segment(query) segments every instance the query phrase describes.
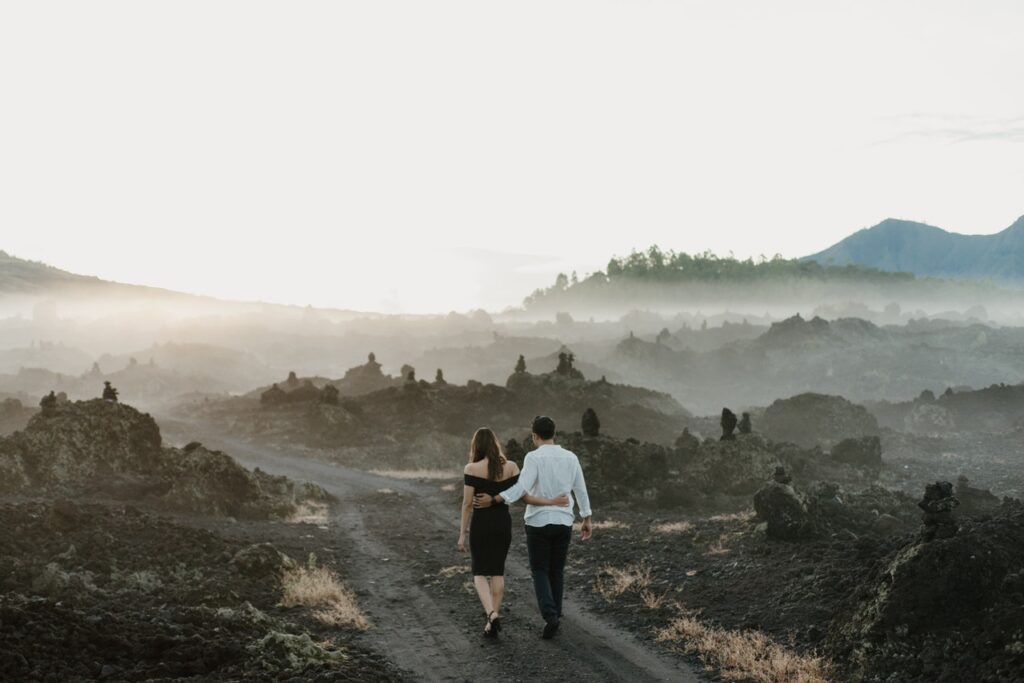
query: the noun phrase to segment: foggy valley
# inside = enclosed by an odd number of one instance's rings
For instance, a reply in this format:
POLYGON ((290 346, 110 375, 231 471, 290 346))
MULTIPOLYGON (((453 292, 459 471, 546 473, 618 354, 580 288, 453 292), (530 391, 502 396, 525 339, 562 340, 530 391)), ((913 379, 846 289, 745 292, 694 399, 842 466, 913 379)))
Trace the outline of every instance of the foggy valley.
POLYGON ((0 2, 0 683, 442 682, 1024 683, 1024 72, 1024 7, 1018 2, 850 3, 561 0, 557 2, 155 3, 0 2))

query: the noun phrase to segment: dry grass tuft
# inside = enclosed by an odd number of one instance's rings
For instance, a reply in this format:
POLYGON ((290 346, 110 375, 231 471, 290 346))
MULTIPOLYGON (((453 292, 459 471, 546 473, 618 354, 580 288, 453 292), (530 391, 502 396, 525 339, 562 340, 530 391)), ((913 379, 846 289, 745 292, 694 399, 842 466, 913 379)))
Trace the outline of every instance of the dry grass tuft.
POLYGON ((753 681, 757 683, 828 683, 832 677, 832 665, 823 657, 803 656, 786 649, 764 634, 758 631, 737 632, 704 625, 691 616, 684 615, 672 621, 669 626, 659 632, 658 641, 680 643, 687 652, 697 653, 706 666, 718 669, 722 678, 735 681, 753 681))
POLYGON ((752 510, 746 510, 741 512, 716 515, 709 517, 709 521, 718 522, 744 522, 752 520, 755 516, 755 512, 752 510))
POLYGON ((301 605, 320 609, 313 613, 314 618, 328 626, 351 626, 363 630, 369 628, 369 622, 358 607, 355 597, 340 581, 334 572, 325 567, 317 567, 312 557, 309 566, 301 566, 286 572, 282 579, 283 594, 281 604, 286 607, 301 605))
POLYGON ((652 529, 653 533, 662 534, 689 533, 695 530, 695 526, 690 521, 679 521, 675 522, 668 522, 655 525, 652 529))
POLYGON ((710 545, 705 553, 709 556, 721 556, 729 554, 732 551, 724 546, 722 539, 719 539, 710 545))
POLYGON ((370 472, 379 476, 401 480, 461 480, 462 473, 454 470, 442 470, 420 469, 407 470, 385 469, 375 469, 370 472))
POLYGON ((442 486, 441 485, 441 490, 445 492, 453 492, 457 489, 455 484, 446 484, 442 486))
POLYGON ((289 517, 287 521, 293 523, 304 523, 319 526, 324 526, 328 524, 329 516, 329 506, 325 503, 311 501, 307 501, 297 505, 294 513, 289 517))
POLYGON ((625 568, 603 567, 596 583, 596 589, 601 596, 607 600, 617 597, 631 590, 644 591, 649 587, 651 580, 651 571, 644 563, 625 568))
POLYGON ((457 565, 444 568, 439 571, 439 574, 444 578, 450 578, 456 575, 466 573, 470 571, 470 567, 463 565, 457 565))
POLYGON ((377 493, 387 495, 393 495, 397 492, 393 490, 388 488, 377 489, 377 493))
POLYGON ((652 591, 645 589, 640 592, 640 597, 643 604, 647 609, 655 610, 659 609, 664 605, 667 596, 667 592, 659 596, 655 595, 652 591))

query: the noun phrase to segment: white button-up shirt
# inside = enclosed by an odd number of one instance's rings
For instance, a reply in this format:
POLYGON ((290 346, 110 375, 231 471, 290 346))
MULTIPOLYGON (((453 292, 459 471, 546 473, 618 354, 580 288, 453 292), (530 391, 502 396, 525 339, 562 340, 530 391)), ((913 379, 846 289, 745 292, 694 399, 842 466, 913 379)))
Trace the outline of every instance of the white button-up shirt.
POLYGON ((508 503, 513 503, 527 493, 544 498, 556 498, 563 494, 572 493, 569 503, 564 506, 542 506, 526 505, 525 522, 528 526, 540 527, 552 524, 572 526, 574 519, 574 507, 573 496, 578 504, 581 517, 590 517, 592 513, 584 475, 578 458, 574 453, 554 444, 545 444, 526 455, 525 462, 517 483, 499 495, 508 503))

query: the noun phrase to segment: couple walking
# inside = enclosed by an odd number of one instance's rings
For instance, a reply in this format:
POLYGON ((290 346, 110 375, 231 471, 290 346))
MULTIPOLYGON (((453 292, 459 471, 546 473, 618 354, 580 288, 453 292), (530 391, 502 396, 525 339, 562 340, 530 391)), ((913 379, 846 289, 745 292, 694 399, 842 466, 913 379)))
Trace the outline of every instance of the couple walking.
POLYGON ((574 521, 573 502, 568 493, 574 494, 582 519, 582 540, 590 539, 592 531, 591 509, 584 477, 577 455, 554 444, 555 424, 551 417, 539 416, 533 420, 532 439, 536 449, 527 455, 521 472, 516 464, 507 459, 494 432, 486 427, 476 431, 471 442, 469 464, 465 466, 464 488, 458 549, 466 551, 467 530, 475 588, 486 614, 484 636, 496 637, 501 630, 500 610, 504 592, 504 565, 511 542, 512 523, 508 505, 522 499, 526 503, 525 526, 529 560, 537 601, 545 623, 541 637, 550 640, 558 631, 562 614, 564 572, 574 521))

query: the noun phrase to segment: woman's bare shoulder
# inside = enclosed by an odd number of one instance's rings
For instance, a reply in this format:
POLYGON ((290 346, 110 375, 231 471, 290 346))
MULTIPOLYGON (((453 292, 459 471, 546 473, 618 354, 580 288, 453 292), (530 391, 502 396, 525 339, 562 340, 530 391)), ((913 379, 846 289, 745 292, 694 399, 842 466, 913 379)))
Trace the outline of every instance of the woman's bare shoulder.
POLYGON ((514 476, 520 473, 520 469, 518 465, 513 461, 510 460, 506 462, 505 469, 506 478, 514 476))
POLYGON ((485 461, 478 461, 480 462, 468 463, 464 468, 464 473, 475 476, 482 471, 480 464, 485 461))

